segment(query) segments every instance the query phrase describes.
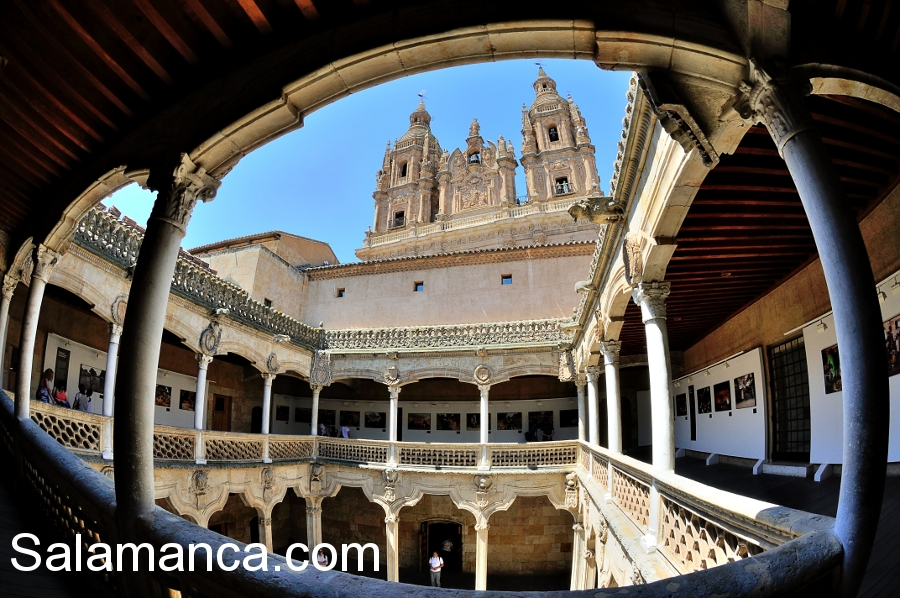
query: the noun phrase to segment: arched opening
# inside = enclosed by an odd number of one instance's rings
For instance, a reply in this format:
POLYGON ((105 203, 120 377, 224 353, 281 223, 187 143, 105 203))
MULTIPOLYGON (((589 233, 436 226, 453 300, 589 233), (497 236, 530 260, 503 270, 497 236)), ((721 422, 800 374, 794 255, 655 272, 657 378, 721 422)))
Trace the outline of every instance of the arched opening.
POLYGON ((430 586, 429 559, 435 551, 444 561, 445 566, 441 573, 441 586, 447 588, 470 589, 474 587, 475 562, 475 519, 470 513, 456 507, 448 495, 425 494, 415 505, 401 509, 399 519, 400 543, 399 552, 400 582, 430 586))
POLYGON ((238 541, 246 543, 252 542, 254 539, 259 540, 259 515, 256 509, 247 505, 239 494, 230 493, 223 508, 210 516, 207 527, 211 530, 238 541))
POLYGON ((382 507, 368 499, 362 489, 353 487, 343 486, 335 497, 322 500, 322 541, 333 545, 338 552, 335 570, 345 570, 350 573, 383 579, 387 578, 386 565, 387 561, 386 544, 385 515, 382 507), (359 569, 355 551, 349 551, 347 563, 341 561, 341 544, 363 544, 372 543, 378 547, 379 556, 378 571, 375 571, 375 564, 371 550, 364 551, 363 568, 359 569))

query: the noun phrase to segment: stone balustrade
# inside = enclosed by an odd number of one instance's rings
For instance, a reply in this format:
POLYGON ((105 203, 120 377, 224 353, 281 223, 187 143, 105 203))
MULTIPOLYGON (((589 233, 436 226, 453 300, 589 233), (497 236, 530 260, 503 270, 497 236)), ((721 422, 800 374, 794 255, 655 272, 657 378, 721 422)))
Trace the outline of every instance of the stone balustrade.
MULTIPOLYGON (((313 350, 318 346, 320 331, 251 298, 247 291, 216 276, 202 261, 182 252, 177 262, 172 284, 172 292, 211 310, 219 310, 231 318, 254 328, 276 335, 287 335, 294 344, 313 350)), ((127 270, 132 268, 136 263, 143 237, 142 233, 120 221, 111 214, 95 208, 88 212, 77 227, 74 238, 76 244, 106 260, 127 270)))

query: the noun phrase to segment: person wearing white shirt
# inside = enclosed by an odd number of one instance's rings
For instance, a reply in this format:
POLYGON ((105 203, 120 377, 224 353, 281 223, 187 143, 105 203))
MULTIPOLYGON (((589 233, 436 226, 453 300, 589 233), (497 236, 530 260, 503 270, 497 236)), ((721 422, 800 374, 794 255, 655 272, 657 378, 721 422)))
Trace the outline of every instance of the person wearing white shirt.
POLYGON ((328 435, 326 427, 324 423, 319 423, 319 436, 326 436, 328 435))
POLYGON ((440 578, 441 570, 444 566, 444 560, 439 556, 437 551, 435 551, 429 561, 431 577, 431 585, 437 587, 441 587, 440 578))
POLYGON ((340 429, 340 437, 343 438, 349 439, 349 435, 350 429, 347 425, 342 425, 340 429))

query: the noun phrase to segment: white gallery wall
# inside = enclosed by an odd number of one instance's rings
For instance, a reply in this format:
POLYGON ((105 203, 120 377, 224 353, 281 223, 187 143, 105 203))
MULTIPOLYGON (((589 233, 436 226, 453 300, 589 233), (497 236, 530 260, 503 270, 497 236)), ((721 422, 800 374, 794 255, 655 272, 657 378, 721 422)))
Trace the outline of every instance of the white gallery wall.
POLYGON ((730 359, 726 364, 720 364, 679 380, 671 388, 674 403, 675 423, 675 448, 753 459, 761 459, 766 457, 767 398, 762 349, 757 348, 730 359), (739 407, 736 379, 746 384, 752 374, 755 399, 755 405, 750 405, 751 401, 745 399, 739 407), (729 395, 729 405, 727 409, 717 410, 716 399, 716 385, 722 391, 727 387, 729 395), (690 390, 693 386, 694 411, 696 420, 696 440, 691 440, 690 405, 690 390), (709 393, 709 412, 701 414, 702 403, 706 388, 709 393))
MULTIPOLYGON (((67 394, 70 405, 73 405, 83 369, 89 373, 93 369, 95 384, 90 409, 92 413, 101 414, 103 409, 102 377, 105 373, 107 352, 98 350, 54 334, 48 333, 42 370, 52 369, 56 372, 58 362, 67 361, 66 373, 67 394)), ((196 378, 165 370, 159 369, 157 376, 158 399, 154 411, 156 424, 189 428, 193 428, 194 410, 181 407, 193 407, 193 401, 182 405, 181 399, 183 390, 192 397, 196 390, 196 378)), ((59 383, 61 374, 57 374, 54 384, 59 383)))
MULTIPOLYGON (((811 431, 810 463, 842 464, 843 460, 843 394, 833 382, 826 387, 823 351, 837 344, 833 316, 829 315, 820 320, 825 326, 819 326, 819 319, 802 329, 807 357, 809 379, 811 431)), ((890 428, 888 462, 900 461, 900 373, 889 377, 890 397, 890 428)), ((900 291, 892 291, 891 285, 895 279, 891 278, 879 286, 886 296, 881 304, 882 322, 895 321, 900 313, 900 291)))

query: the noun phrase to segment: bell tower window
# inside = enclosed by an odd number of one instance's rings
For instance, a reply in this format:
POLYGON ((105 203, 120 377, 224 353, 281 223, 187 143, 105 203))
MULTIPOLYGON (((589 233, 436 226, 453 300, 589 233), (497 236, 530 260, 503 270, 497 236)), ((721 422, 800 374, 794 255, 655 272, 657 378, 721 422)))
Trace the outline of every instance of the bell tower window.
POLYGON ((481 164, 481 160, 480 153, 478 152, 473 152, 469 157, 469 164, 481 164))
POLYGON ((393 219, 392 228, 401 227, 405 225, 405 211, 398 211, 394 213, 393 219))
POLYGON ((400 177, 402 178, 406 178, 408 169, 408 165, 405 161, 401 166, 400 171, 400 177))
POLYGON ((559 135, 557 127, 551 126, 548 130, 548 134, 550 142, 555 142, 559 141, 559 135))
POLYGON ((570 184, 567 177, 561 177, 556 179, 555 184, 555 195, 564 195, 573 192, 574 190, 570 184))

